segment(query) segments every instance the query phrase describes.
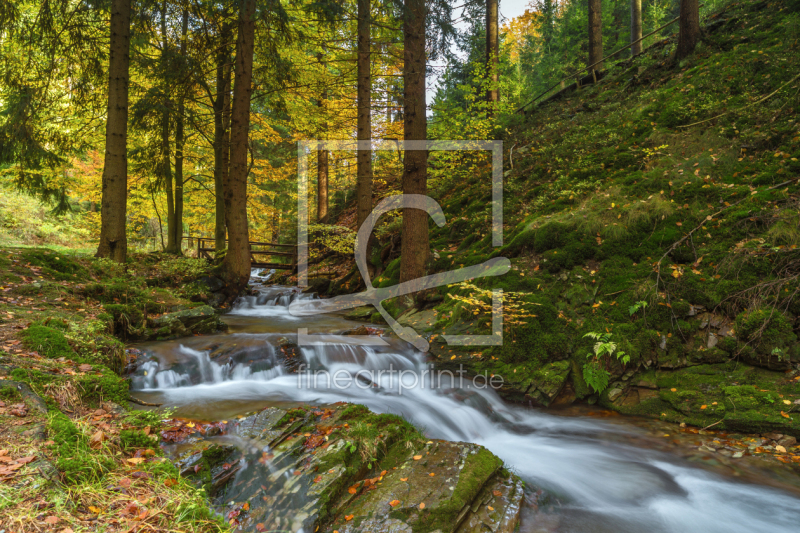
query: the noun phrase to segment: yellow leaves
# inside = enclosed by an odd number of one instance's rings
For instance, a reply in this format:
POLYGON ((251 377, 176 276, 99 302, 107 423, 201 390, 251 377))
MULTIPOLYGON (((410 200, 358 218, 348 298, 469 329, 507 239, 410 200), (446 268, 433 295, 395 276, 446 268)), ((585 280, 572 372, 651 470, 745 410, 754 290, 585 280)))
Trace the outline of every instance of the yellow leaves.
POLYGON ((90 512, 94 513, 95 514, 99 514, 103 511, 101 509, 95 506, 90 505, 88 508, 90 512))
POLYGON ((701 405, 700 409, 703 410, 707 409, 707 405, 701 405))
POLYGON ((494 508, 492 506, 488 505, 487 504, 487 509, 490 511, 494 511, 494 508))
POLYGON ((775 450, 780 453, 786 453, 786 449, 785 447, 780 445, 776 445, 775 450))
POLYGON ((782 417, 789 419, 791 418, 790 415, 783 411, 780 412, 780 413, 782 417))
POLYGON ((400 478, 401 481, 406 482, 408 479, 409 478, 400 478))
POLYGON ((673 392, 677 392, 677 389, 675 388, 671 388, 670 391, 673 392))
POLYGON ((425 509, 426 506, 424 502, 421 502, 419 505, 419 509, 421 510, 425 509))
POLYGON ((421 455, 415 455, 414 457, 413 455, 413 460, 417 461, 418 460, 422 459, 423 456, 421 455))
POLYGON ((791 405, 791 401, 787 400, 783 400, 783 403, 787 405, 791 405))
POLYGON ((127 462, 133 465, 137 465, 145 461, 145 459, 141 457, 132 457, 134 458, 129 458, 128 457, 127 462))
POLYGON ((436 474, 433 472, 429 473, 428 475, 431 477, 435 477, 436 474))

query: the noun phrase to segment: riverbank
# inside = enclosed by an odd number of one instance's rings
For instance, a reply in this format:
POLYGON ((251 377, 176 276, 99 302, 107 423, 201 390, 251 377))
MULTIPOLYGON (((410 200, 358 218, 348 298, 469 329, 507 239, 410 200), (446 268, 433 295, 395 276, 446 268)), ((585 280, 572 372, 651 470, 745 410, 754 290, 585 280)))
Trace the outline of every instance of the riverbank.
POLYGON ((218 314, 207 302, 212 292, 202 281, 207 265, 196 260, 152 255, 135 256, 124 266, 59 249, 6 247, 0 250, 0 487, 0 528, 12 531, 148 530, 218 531, 227 527, 212 511, 203 493, 183 477, 160 450, 158 437, 163 413, 129 410, 128 382, 123 376, 126 366, 135 361, 135 354, 125 352, 126 340, 205 333, 220 329, 218 314))

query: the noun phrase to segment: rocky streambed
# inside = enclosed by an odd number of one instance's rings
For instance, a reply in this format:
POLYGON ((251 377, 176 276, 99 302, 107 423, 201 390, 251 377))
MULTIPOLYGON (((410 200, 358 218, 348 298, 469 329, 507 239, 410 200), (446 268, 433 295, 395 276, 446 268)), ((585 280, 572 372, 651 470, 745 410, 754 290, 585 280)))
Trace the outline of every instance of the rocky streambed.
POLYGON ((732 456, 732 468, 698 468, 698 462, 655 440, 662 437, 623 420, 604 420, 571 413, 567 416, 504 402, 496 391, 456 377, 436 375, 428 358, 401 341, 366 330, 377 342, 355 346, 345 333, 365 334, 360 325, 339 316, 293 317, 286 307, 293 299, 310 297, 293 288, 264 287, 259 296, 243 298, 225 318, 227 333, 142 344, 140 363, 132 378, 132 393, 143 400, 175 408, 175 418, 161 434, 169 452, 185 474, 204 487, 221 514, 236 528, 251 531, 407 531, 425 533, 437 531, 618 532, 709 532, 796 531, 800 504, 791 485, 776 481, 769 486, 741 480, 759 480, 759 476, 741 475, 732 456))

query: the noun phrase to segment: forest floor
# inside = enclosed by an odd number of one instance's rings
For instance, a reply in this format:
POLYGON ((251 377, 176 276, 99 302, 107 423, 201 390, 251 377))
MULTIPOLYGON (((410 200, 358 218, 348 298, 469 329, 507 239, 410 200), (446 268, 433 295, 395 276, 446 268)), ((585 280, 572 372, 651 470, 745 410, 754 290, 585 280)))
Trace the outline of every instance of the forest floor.
MULTIPOLYGON (((161 257, 151 254, 134 257, 125 267, 56 248, 0 248, 0 528, 8 532, 31 531, 210 531, 226 527, 213 513, 204 494, 188 480, 179 476, 176 467, 161 454, 158 437, 168 413, 128 409, 128 382, 120 376, 127 364, 135 361, 136 352, 127 352, 122 341, 155 334, 157 324, 172 323, 164 317, 204 307, 204 288, 192 281, 207 269, 205 263, 190 259, 161 257)), ((212 327, 204 311, 200 331, 212 327)), ((191 334, 197 323, 178 333, 191 334)))

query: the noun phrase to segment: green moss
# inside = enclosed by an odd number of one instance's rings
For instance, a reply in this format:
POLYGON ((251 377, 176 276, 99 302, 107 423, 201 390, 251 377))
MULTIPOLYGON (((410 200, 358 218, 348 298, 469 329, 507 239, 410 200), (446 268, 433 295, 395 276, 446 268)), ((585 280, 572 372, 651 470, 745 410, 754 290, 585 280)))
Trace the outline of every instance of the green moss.
POLYGON ((127 429, 120 431, 119 437, 120 445, 123 451, 130 452, 136 449, 157 449, 158 447, 157 439, 155 439, 151 436, 147 435, 142 431, 137 429, 127 429))
POLYGON ((80 263, 62 253, 55 252, 50 250, 31 249, 21 252, 22 259, 34 266, 41 267, 43 273, 48 276, 57 280, 72 281, 76 281, 88 278, 88 272, 80 263))
POLYGON ((43 356, 55 359, 63 357, 66 358, 73 358, 77 355, 74 351, 65 337, 63 332, 53 328, 45 326, 34 325, 28 328, 21 333, 25 344, 29 349, 36 351, 43 356))
POLYGON ((502 467, 502 461, 488 450, 481 448, 475 453, 470 454, 466 459, 457 484, 451 498, 434 509, 421 511, 419 520, 413 526, 414 533, 427 533, 438 529, 443 531, 452 526, 461 510, 472 502, 488 480, 502 467))
POLYGON ((55 464, 56 468, 60 471, 65 482, 73 484, 96 481, 107 471, 114 467, 114 462, 112 458, 89 448, 87 436, 80 432, 70 419, 60 412, 51 412, 48 419, 48 430, 50 438, 54 443, 51 448, 57 458, 55 464))

